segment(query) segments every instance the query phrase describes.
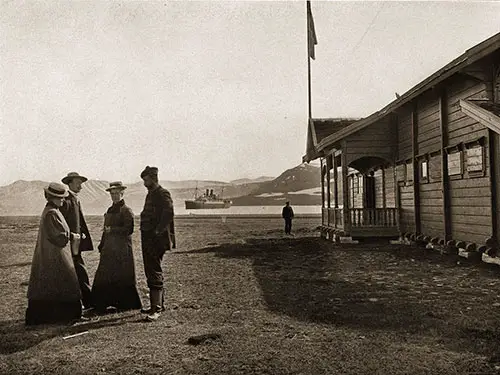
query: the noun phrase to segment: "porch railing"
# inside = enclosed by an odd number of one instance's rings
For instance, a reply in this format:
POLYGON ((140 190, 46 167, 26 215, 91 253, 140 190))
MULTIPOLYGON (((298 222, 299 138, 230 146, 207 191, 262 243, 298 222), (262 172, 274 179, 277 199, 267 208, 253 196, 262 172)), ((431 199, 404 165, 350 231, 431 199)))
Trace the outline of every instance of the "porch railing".
MULTIPOLYGON (((397 208, 374 208, 370 209, 366 208, 350 208, 348 211, 349 226, 354 227, 390 227, 395 228, 398 224, 397 218, 398 218, 397 208)), ((342 229, 344 228, 344 208, 322 208, 322 224, 327 227, 342 229)))
POLYGON ((322 225, 324 226, 328 226, 329 224, 329 222, 328 217, 329 217, 328 213, 328 209, 323 207, 322 210, 322 225))
POLYGON ((341 208, 322 208, 322 224, 325 226, 333 227, 338 228, 342 228, 343 226, 343 209, 341 208))
POLYGON ((351 227, 397 227, 397 208, 374 208, 370 209, 364 208, 352 208, 354 209, 349 209, 350 213, 350 221, 351 227))

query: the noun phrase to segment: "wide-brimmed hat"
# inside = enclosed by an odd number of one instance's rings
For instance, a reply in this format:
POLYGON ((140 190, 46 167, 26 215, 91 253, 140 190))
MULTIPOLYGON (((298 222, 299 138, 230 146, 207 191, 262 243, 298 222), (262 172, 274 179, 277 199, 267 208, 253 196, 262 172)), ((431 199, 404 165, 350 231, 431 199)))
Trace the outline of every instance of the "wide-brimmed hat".
POLYGON ((45 193, 50 196, 52 197, 63 198, 68 196, 69 194, 67 187, 64 185, 59 183, 53 182, 54 183, 50 183, 48 187, 44 188, 45 193))
POLYGON ((108 192, 112 190, 124 190, 128 187, 126 185, 125 187, 121 181, 114 181, 116 182, 112 182, 108 185, 111 185, 105 190, 108 191, 108 192))
POLYGON ((76 172, 69 172, 61 181, 65 184, 69 184, 74 178, 78 178, 82 180, 82 182, 86 182, 88 179, 85 177, 80 175, 76 172))

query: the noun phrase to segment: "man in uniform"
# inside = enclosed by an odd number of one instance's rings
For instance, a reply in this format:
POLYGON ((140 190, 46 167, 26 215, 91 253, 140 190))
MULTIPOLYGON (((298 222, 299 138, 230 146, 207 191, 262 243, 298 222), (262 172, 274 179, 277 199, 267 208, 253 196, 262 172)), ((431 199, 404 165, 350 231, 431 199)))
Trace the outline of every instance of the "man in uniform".
POLYGON ((175 248, 174 217, 173 202, 168 191, 159 185, 158 178, 158 168, 147 166, 141 174, 144 184, 148 191, 145 201, 144 209, 141 213, 140 227, 143 258, 145 273, 150 293, 150 308, 145 310, 140 311, 149 315, 145 318, 150 321, 155 321, 160 317, 161 311, 165 309, 164 304, 164 295, 162 263, 163 257, 166 251, 175 248))
POLYGON ((80 234, 80 238, 74 238, 70 239, 71 250, 74 264, 82 295, 82 300, 84 312, 90 311, 93 307, 91 295, 91 288, 88 275, 81 253, 84 251, 89 251, 93 250, 93 246, 89 231, 85 221, 78 195, 82 188, 82 184, 87 181, 86 177, 80 175, 76 172, 71 172, 61 180, 65 184, 69 186, 69 195, 65 200, 60 210, 66 221, 72 233, 80 234))

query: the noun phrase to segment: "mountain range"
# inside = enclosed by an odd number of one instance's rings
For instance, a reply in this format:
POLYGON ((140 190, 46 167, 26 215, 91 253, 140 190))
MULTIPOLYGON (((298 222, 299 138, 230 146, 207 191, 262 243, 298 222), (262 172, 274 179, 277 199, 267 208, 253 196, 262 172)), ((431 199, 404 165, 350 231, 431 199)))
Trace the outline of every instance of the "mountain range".
MULTIPOLYGON (((285 171, 276 178, 264 176, 254 179, 239 179, 228 182, 218 181, 195 180, 175 181, 160 181, 161 185, 170 191, 176 207, 184 207, 184 200, 193 198, 197 189, 200 194, 207 189, 213 189, 215 193, 233 201, 233 205, 245 206, 258 205, 283 205, 286 200, 290 200, 294 205, 317 205, 321 203, 319 168, 308 164, 301 164, 285 171)), ((46 181, 29 181, 19 180, 9 185, 0 187, 0 216, 39 215, 45 204, 43 189, 50 183, 46 181)), ((110 182, 98 180, 88 180, 79 195, 85 215, 102 215, 110 205, 110 196, 105 190, 110 182)), ((139 213, 142 209, 146 194, 146 190, 141 181, 126 185, 125 200, 135 213, 139 213)))

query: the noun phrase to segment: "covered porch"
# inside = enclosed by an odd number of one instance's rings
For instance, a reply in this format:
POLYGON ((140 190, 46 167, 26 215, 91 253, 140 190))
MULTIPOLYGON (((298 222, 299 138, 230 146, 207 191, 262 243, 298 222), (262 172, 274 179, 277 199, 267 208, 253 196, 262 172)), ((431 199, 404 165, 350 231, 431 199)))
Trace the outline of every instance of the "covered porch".
MULTIPOLYGON (((391 123, 389 119, 374 126, 353 134, 341 136, 345 127, 339 125, 339 121, 334 119, 319 120, 312 119, 311 133, 319 127, 323 129, 327 127, 332 130, 331 134, 318 141, 308 155, 316 155, 321 161, 322 213, 321 234, 327 238, 334 238, 338 236, 346 236, 356 238, 379 237, 399 237, 399 213, 396 203, 396 197, 394 169, 394 141, 390 131, 391 123)), ((303 161, 308 161, 306 155, 303 161)))

